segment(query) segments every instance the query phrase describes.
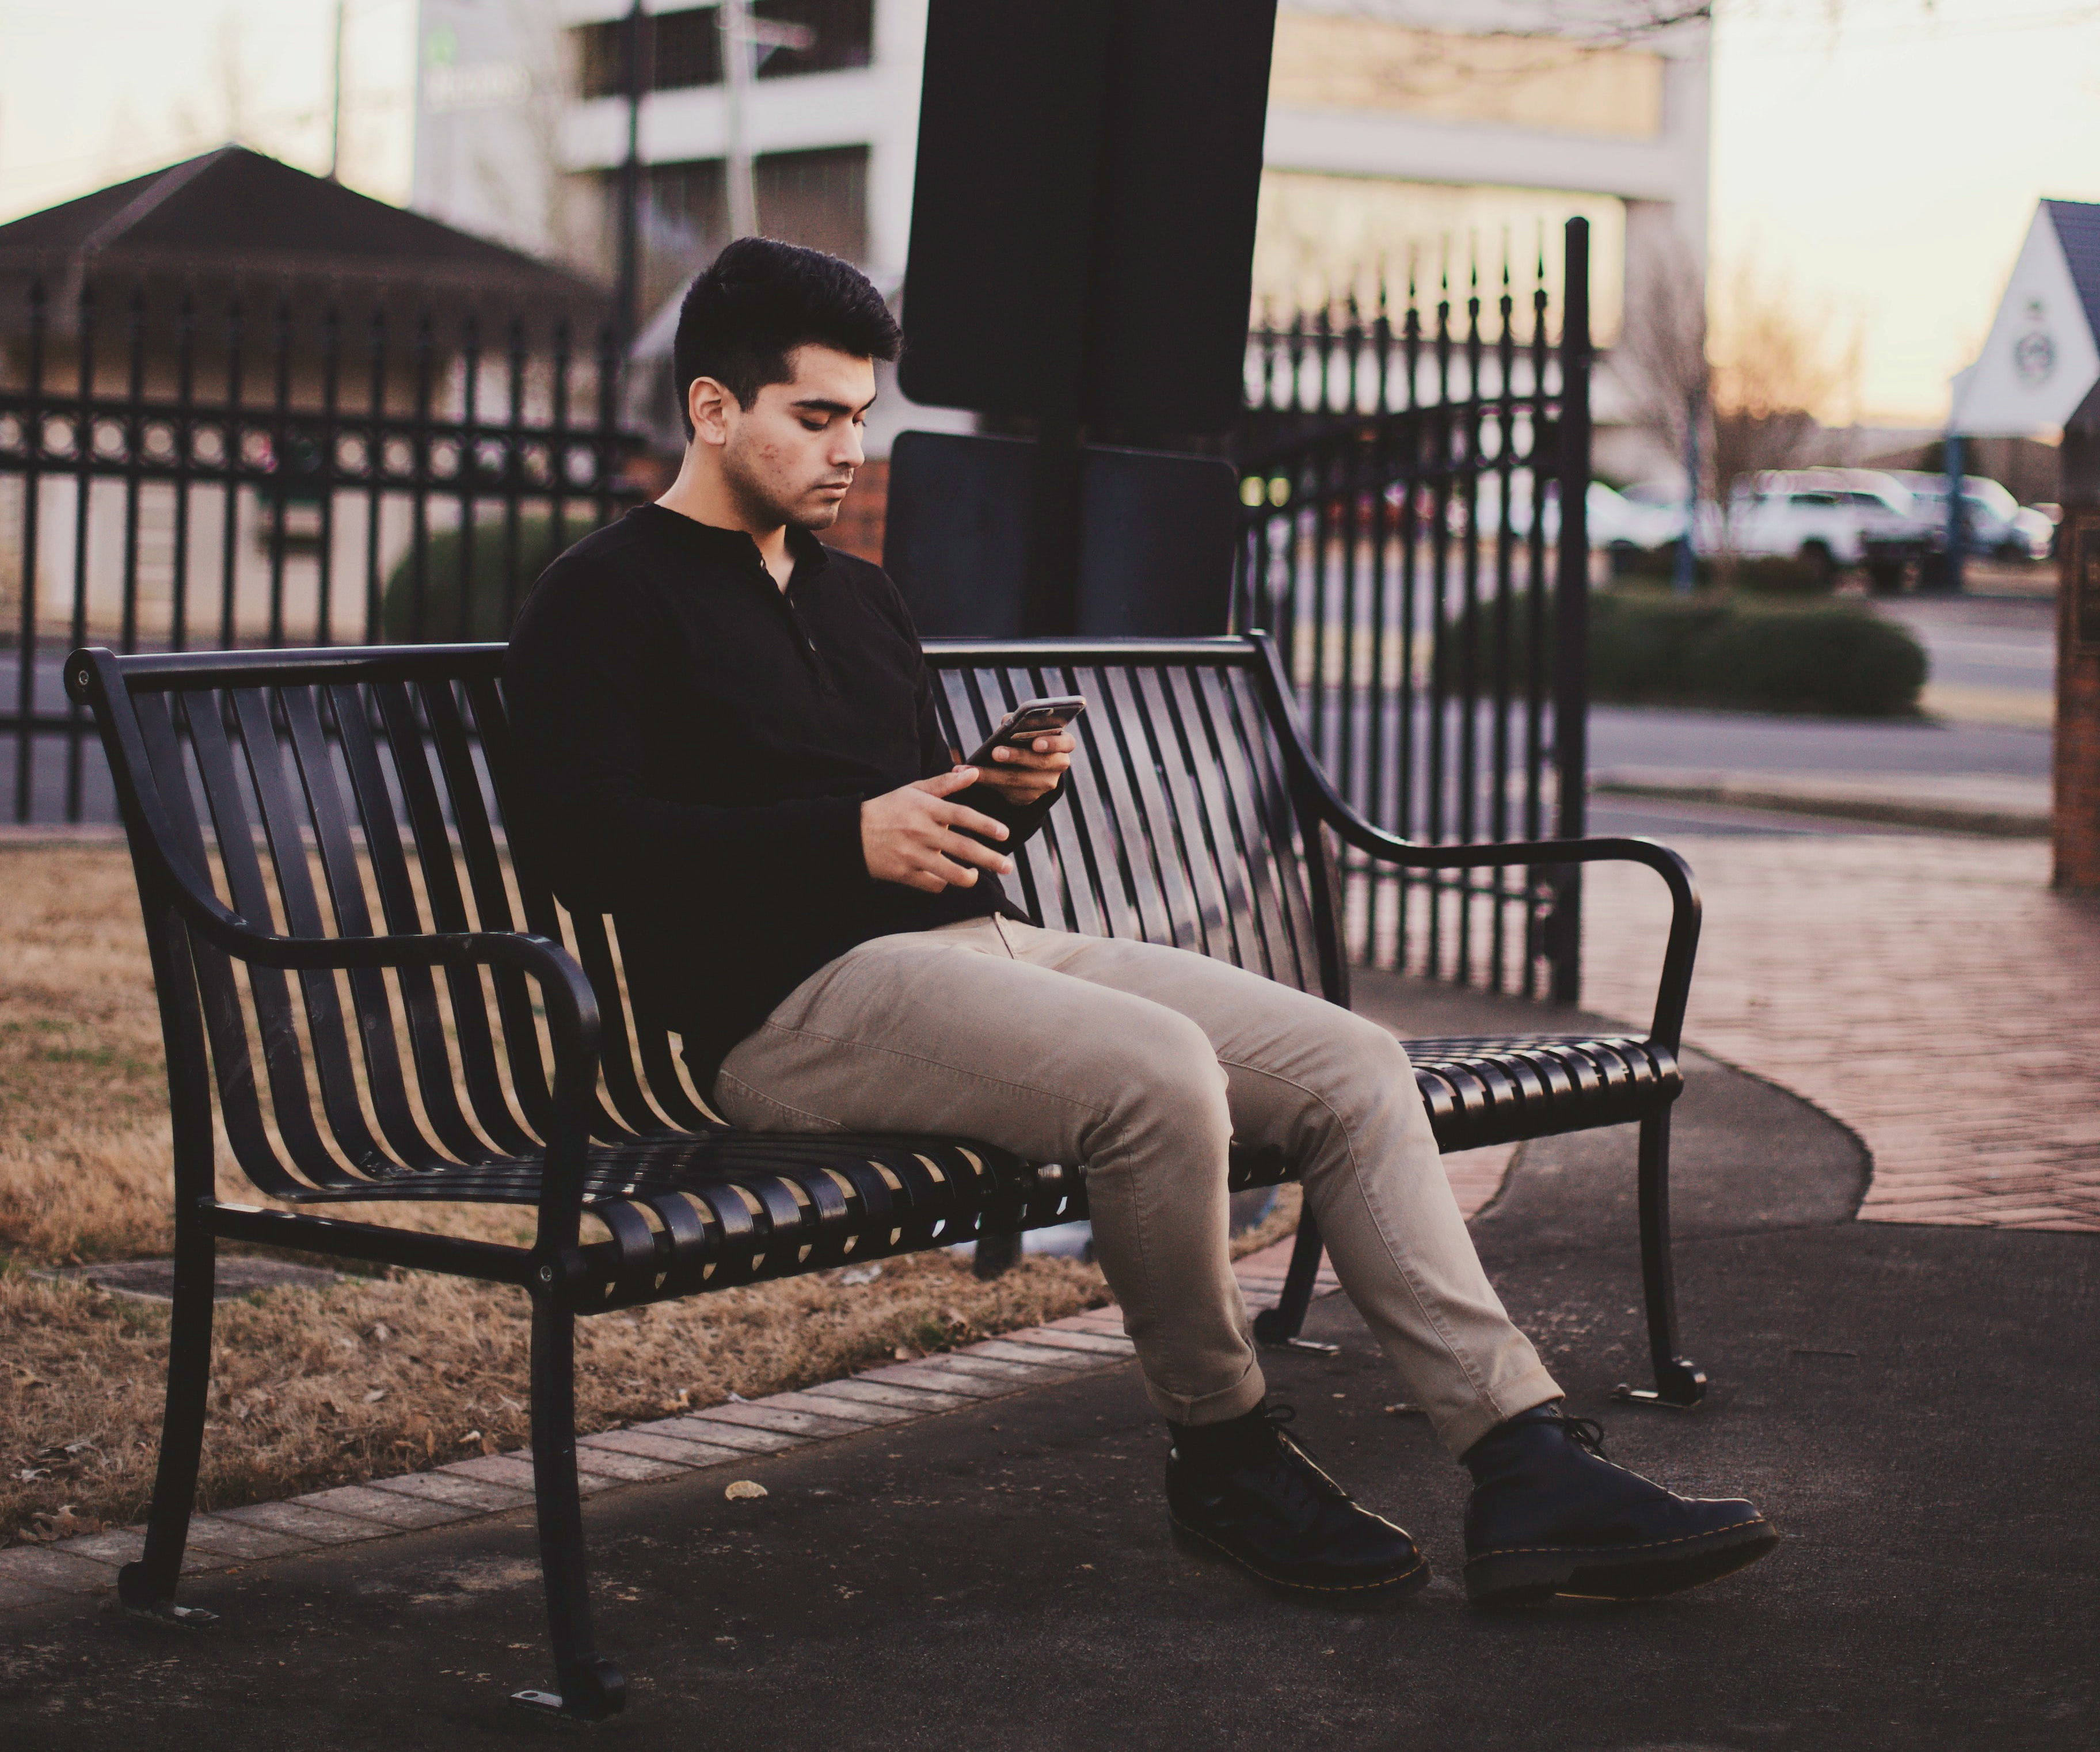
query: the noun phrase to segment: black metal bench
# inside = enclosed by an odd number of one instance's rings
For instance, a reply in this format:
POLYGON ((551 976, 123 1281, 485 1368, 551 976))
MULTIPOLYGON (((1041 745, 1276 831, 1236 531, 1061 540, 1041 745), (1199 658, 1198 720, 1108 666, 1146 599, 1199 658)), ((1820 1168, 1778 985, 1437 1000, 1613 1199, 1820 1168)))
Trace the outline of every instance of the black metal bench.
MULTIPOLYGON (((633 1013, 609 920, 565 913, 504 827, 513 763, 500 682, 503 647, 489 646, 121 656, 89 649, 68 660, 68 691, 95 711, 127 825, 158 990, 174 1115, 176 1256, 166 1414, 143 1559, 121 1571, 121 1601, 133 1613, 178 1622, 210 1616, 174 1604, 204 1433, 216 1243, 258 1243, 516 1285, 532 1299, 531 1430, 538 1521, 558 1690, 521 1698, 587 1719, 618 1710, 624 1682, 592 1639, 574 1450, 572 1321, 585 1315, 1083 1216, 1083 1173, 951 1138, 753 1136, 721 1125, 686 1077, 670 1037, 633 1013), (536 1244, 504 1246, 319 1215, 331 1202, 495 1201, 537 1206, 536 1244), (221 1203, 214 1189, 214 1090, 231 1150, 257 1189, 285 1208, 221 1203)), ((1662 846, 1627 839, 1467 846, 1408 845, 1370 827, 1339 798, 1309 756, 1274 649, 1259 634, 1244 639, 930 647, 960 746, 972 746, 1005 707, 1032 693, 1081 691, 1092 701, 1069 794, 1018 860, 1018 889, 1046 924, 1189 947, 1347 1004, 1335 837, 1374 861, 1432 872, 1526 869, 1633 859, 1661 873, 1674 905, 1655 1016, 1647 1036, 1410 1042, 1439 1143, 1449 1150, 1637 1122, 1641 1241, 1656 1386, 1639 1397, 1688 1406, 1705 1384, 1677 1351, 1667 1226, 1667 1123, 1700 914, 1687 867, 1662 846)), ((1308 1217, 1281 1304, 1256 1321, 1265 1343, 1295 1337, 1321 1252, 1308 1217)), ((1277 1184, 1288 1163, 1236 1151, 1233 1187, 1277 1184)))

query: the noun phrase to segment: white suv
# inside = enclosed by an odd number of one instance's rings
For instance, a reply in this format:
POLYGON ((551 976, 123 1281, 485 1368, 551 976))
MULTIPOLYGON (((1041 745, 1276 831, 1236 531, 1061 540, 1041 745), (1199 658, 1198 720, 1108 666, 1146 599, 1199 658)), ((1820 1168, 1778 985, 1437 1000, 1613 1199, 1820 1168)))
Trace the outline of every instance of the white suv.
MULTIPOLYGON (((1965 475, 1962 496, 1966 539, 1965 550, 2010 559, 2045 558, 2049 551, 2045 535, 2035 528, 2033 518, 2024 519, 2018 499, 1999 483, 1983 476, 1965 475), (2036 550, 2036 536, 2044 536, 2039 554, 2036 550)), ((1921 516, 1936 522, 1943 528, 1946 518, 1946 479, 1944 474, 1904 470, 1891 471, 1912 496, 1921 516)))
POLYGON ((1914 558, 1930 545, 1931 527, 1902 484, 1881 471, 1847 469, 1762 472, 1738 487, 1729 502, 1724 527, 1701 527, 1701 546, 1708 549, 1725 545, 1740 555, 1795 557, 1830 576, 1839 567, 1914 558))

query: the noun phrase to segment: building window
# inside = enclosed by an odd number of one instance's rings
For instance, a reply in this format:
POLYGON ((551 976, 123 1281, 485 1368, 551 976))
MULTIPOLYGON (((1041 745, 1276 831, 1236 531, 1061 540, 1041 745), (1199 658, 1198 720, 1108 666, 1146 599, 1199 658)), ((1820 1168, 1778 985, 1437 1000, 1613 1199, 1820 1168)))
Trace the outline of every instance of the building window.
POLYGON ((853 147, 762 155, 754 163, 757 214, 762 233, 857 262, 865 262, 867 254, 867 147, 853 147))
MULTIPOLYGON (((872 62, 872 0, 755 0, 751 11, 757 20, 802 26, 814 37, 808 48, 761 48, 758 77, 770 78, 867 67, 872 62)), ((646 92, 718 85, 722 77, 718 7, 646 13, 641 24, 641 84, 646 92)), ((616 96, 621 93, 621 19, 593 22, 576 27, 580 95, 587 99, 616 96)))
MULTIPOLYGON (((867 254, 867 147, 856 147, 761 155, 752 166, 758 223, 761 234, 864 263, 867 254)), ((643 310, 651 311, 673 295, 728 241, 728 209, 724 165, 720 159, 649 165, 646 174, 646 199, 642 222, 643 310)), ((610 235, 616 234, 620 179, 616 170, 605 177, 610 235)))

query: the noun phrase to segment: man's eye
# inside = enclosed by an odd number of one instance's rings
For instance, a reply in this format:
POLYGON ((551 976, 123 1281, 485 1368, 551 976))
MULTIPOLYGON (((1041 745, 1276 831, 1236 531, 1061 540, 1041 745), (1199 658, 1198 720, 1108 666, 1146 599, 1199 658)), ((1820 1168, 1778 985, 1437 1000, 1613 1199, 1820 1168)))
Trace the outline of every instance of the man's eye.
POLYGON ((801 422, 807 431, 817 433, 824 430, 828 422, 822 420, 812 421, 805 419, 801 422))

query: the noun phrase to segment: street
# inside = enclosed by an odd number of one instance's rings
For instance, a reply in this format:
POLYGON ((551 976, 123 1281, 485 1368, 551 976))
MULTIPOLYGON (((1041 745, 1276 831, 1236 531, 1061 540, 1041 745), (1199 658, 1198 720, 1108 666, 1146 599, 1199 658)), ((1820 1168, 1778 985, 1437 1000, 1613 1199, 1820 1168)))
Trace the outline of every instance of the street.
MULTIPOLYGON (((2015 801, 2034 810, 2045 810, 2050 770, 2054 651, 2054 603, 2048 598, 1906 597, 1875 603, 1877 611, 1908 626, 1926 646, 1932 664, 1922 719, 1844 720, 1598 704, 1590 713, 1590 767, 1593 779, 1747 776, 1820 779, 1857 786, 1882 780, 1913 791, 1935 784, 2015 801)), ((1591 832, 1668 836, 1674 832, 1778 833, 1887 831, 1876 826, 1714 804, 1601 796, 1590 807, 1591 832)), ((68 747, 63 737, 44 737, 36 753, 33 821, 53 823, 63 819, 68 747)), ((85 818, 92 822, 113 820, 114 803, 89 724, 82 765, 85 818)), ((35 688, 39 717, 64 713, 63 648, 55 644, 39 651, 35 688)), ((15 701, 16 653, 0 651, 0 702, 11 711, 15 701)), ((0 734, 0 756, 11 802, 14 737, 0 734)), ((1479 747, 1489 747, 1489 713, 1482 712, 1479 747)), ((1368 706, 1358 697, 1357 734, 1368 728, 1368 706)))

